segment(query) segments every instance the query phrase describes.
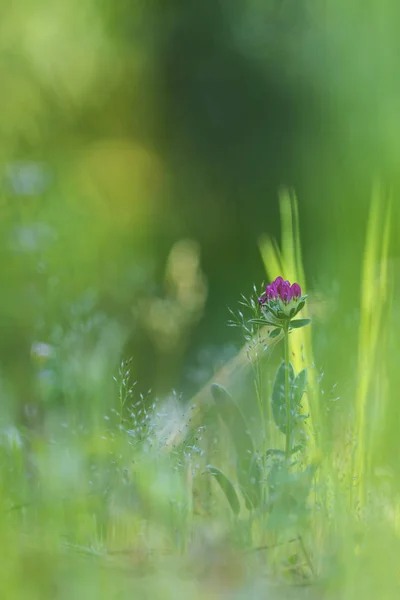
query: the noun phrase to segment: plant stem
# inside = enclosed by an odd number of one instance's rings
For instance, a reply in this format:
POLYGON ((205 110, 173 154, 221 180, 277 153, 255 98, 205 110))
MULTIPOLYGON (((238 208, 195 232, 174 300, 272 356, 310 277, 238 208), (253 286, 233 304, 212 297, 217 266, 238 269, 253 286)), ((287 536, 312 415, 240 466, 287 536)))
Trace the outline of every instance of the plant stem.
POLYGON ((285 392, 286 414, 286 448, 285 452, 287 461, 289 460, 291 455, 292 420, 290 391, 289 370, 289 333, 288 326, 285 326, 284 331, 284 350, 285 372, 285 392))

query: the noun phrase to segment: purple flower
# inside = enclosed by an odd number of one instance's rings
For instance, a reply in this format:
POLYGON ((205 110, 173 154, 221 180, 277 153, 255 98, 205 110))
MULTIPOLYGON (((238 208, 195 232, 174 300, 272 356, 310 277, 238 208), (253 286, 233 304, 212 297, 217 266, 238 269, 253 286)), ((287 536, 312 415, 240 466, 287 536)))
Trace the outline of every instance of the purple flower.
POLYGON ((265 291, 258 299, 258 301, 264 313, 269 318, 285 320, 290 319, 302 309, 305 303, 306 296, 302 296, 302 291, 300 286, 297 282, 292 284, 287 280, 285 280, 281 277, 277 277, 271 284, 267 285, 265 291))

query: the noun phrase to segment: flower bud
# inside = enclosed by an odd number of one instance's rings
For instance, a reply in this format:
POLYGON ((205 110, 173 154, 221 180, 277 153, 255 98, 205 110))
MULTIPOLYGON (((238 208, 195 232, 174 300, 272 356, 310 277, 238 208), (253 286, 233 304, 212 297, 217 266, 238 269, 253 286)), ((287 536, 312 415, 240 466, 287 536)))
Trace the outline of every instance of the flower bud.
POLYGON ((280 324, 293 318, 303 307, 305 303, 306 296, 302 296, 302 291, 300 285, 296 283, 291 284, 288 280, 284 281, 282 277, 277 277, 271 284, 267 285, 265 291, 258 299, 259 303, 267 321, 280 324))

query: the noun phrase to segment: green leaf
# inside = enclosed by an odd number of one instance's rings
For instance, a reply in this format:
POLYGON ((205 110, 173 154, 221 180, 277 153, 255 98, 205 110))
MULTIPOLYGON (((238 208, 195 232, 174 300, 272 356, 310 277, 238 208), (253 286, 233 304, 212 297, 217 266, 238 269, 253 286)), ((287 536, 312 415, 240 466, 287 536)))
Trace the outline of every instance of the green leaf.
MULTIPOLYGON (((282 433, 286 434, 286 412, 285 389, 285 372, 286 366, 283 360, 277 371, 274 382, 271 396, 272 412, 276 424, 282 433)), ((294 370, 292 364, 289 362, 289 382, 291 387, 294 378, 294 370)))
POLYGON ((276 323, 265 318, 266 319, 250 319, 249 322, 253 324, 256 324, 264 326, 268 326, 276 327, 277 323, 276 323))
POLYGON ((248 430, 246 422, 239 408, 230 394, 224 387, 215 383, 211 385, 211 393, 219 414, 226 425, 230 433, 238 455, 247 457, 248 462, 250 465, 251 458, 254 454, 254 448, 252 438, 248 430))
POLYGON ((264 314, 269 315, 271 315, 276 318, 277 316, 278 309, 276 305, 270 304, 269 304, 267 309, 264 314))
POLYGON ((311 319, 297 319, 290 322, 289 329, 298 329, 303 327, 306 326, 311 323, 311 319))
POLYGON ((206 469, 216 480, 220 486, 226 497, 230 505, 233 512, 237 517, 240 511, 240 503, 234 487, 232 483, 228 477, 219 469, 211 465, 207 465, 206 469))
POLYGON ((270 338, 274 338, 278 336, 282 331, 282 329, 280 328, 276 328, 270 332, 269 337, 270 338))
POLYGON ((292 401, 294 408, 298 408, 301 402, 301 400, 305 391, 307 383, 307 371, 308 370, 304 369, 298 373, 293 382, 292 387, 292 401))
POLYGON ((296 314, 298 313, 304 308, 305 304, 305 299, 301 299, 297 306, 295 313, 296 314))
POLYGON ((246 500, 246 507, 249 509, 258 505, 261 498, 261 489, 260 485, 261 475, 261 468, 256 459, 253 442, 245 420, 239 408, 230 394, 224 387, 218 384, 212 384, 211 388, 211 392, 219 414, 229 430, 237 455, 237 476, 246 500))

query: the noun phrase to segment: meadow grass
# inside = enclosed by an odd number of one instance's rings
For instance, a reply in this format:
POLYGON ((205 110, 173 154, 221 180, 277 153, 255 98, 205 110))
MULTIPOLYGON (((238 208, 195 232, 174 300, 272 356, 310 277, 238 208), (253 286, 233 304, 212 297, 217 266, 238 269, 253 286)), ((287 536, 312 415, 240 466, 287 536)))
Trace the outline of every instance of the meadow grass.
MULTIPOLYGON (((4 417, 0 441, 0 538, 3 551, 0 566, 0 597, 9 599, 86 598, 206 598, 210 597, 333 598, 398 598, 399 475, 396 470, 397 427, 390 416, 397 399, 391 373, 397 362, 392 343, 395 336, 391 281, 388 259, 390 235, 390 204, 377 187, 373 197, 362 268, 359 319, 353 335, 358 338, 358 353, 353 381, 338 383, 340 398, 324 389, 316 347, 325 322, 315 322, 290 334, 290 357, 296 374, 307 366, 309 383, 300 409, 305 418, 301 435, 302 446, 288 473, 267 458, 285 449, 284 435, 274 424, 270 401, 275 372, 283 350, 281 336, 270 338, 270 327, 254 327, 240 308, 240 321, 245 327, 245 344, 237 356, 220 370, 184 408, 176 397, 166 402, 137 393, 127 360, 116 371, 114 397, 102 398, 88 410, 75 399, 64 410, 48 411, 37 428, 23 427, 4 417), (257 482, 237 467, 236 458, 259 474, 257 482)), ((268 281, 280 274, 307 287, 301 254, 297 203, 293 194, 281 194, 282 235, 281 249, 272 239, 261 239, 260 249, 268 281)), ((63 358, 57 365, 60 381, 74 389, 73 398, 87 387, 88 373, 84 367, 73 374, 63 358)), ((301 316, 314 316, 311 300, 301 316)))

